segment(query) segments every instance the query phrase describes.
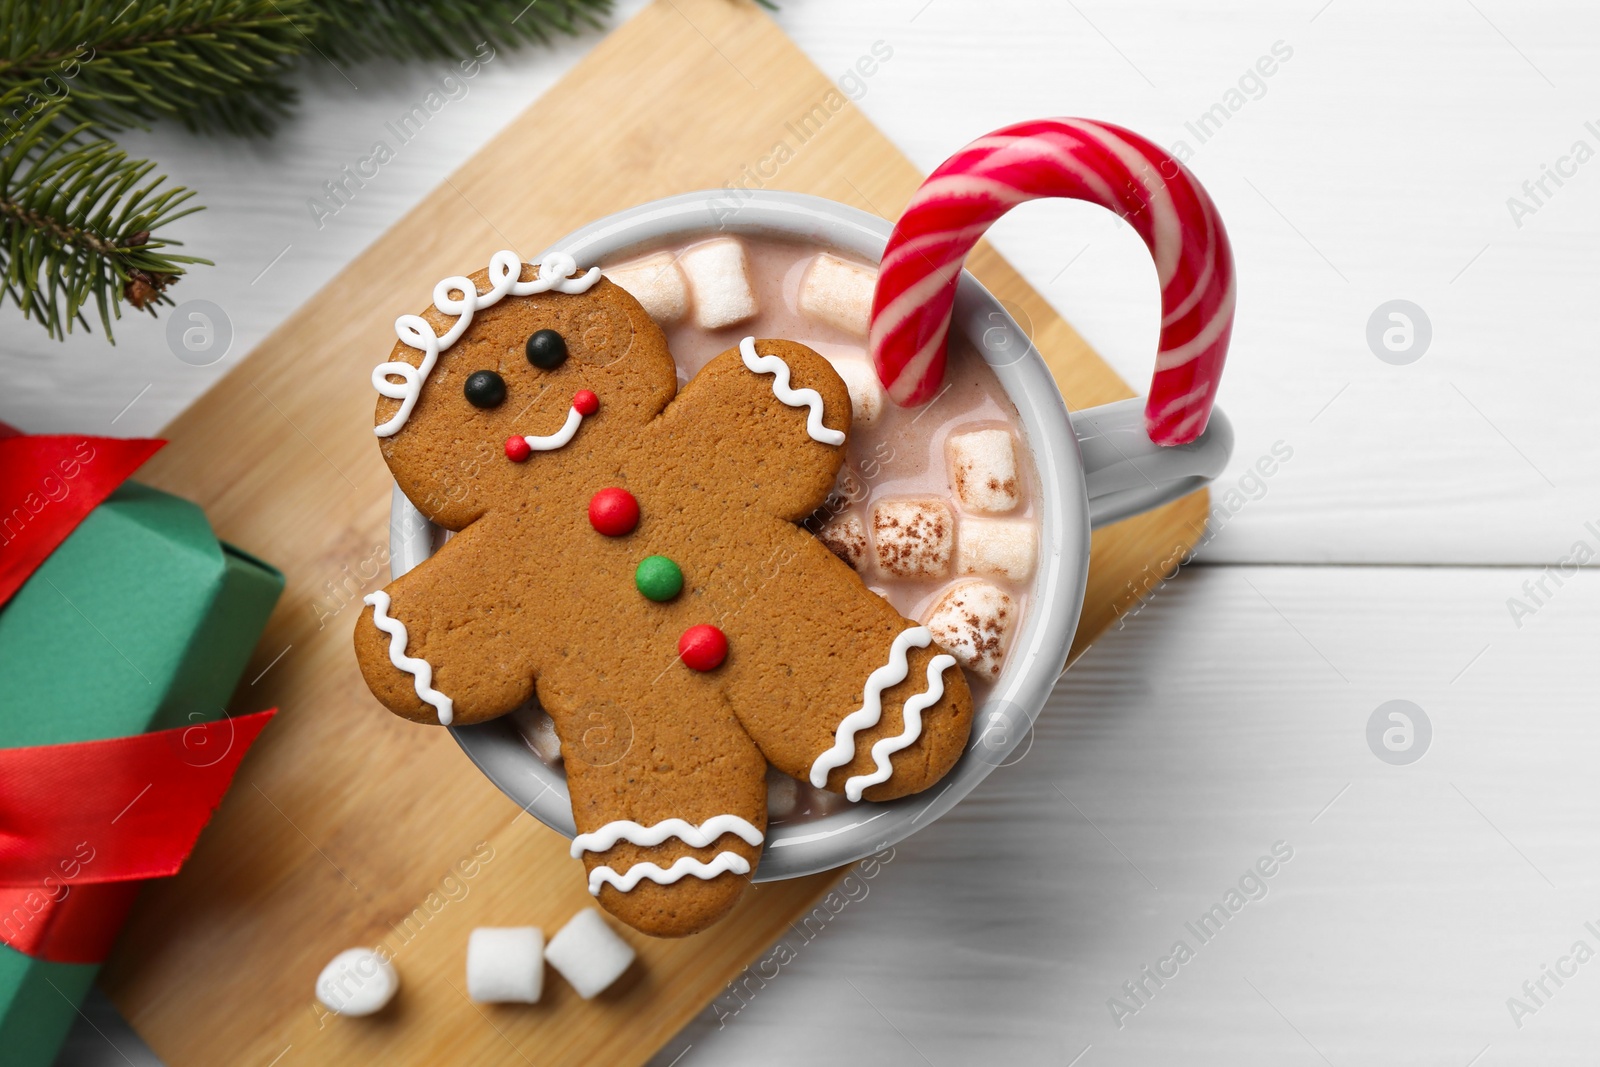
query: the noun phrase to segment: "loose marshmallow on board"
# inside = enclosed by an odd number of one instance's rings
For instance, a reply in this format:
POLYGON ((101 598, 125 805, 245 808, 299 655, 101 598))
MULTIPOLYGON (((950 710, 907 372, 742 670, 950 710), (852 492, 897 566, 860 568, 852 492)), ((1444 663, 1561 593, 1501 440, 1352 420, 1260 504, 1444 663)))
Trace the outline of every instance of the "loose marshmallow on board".
POLYGON ((949 573, 954 537, 954 520, 944 501, 934 498, 909 498, 879 501, 872 510, 872 539, 877 566, 884 575, 908 578, 939 578, 949 573))
POLYGON ((631 294, 658 324, 663 326, 678 323, 688 311, 689 297, 686 279, 673 254, 663 251, 614 269, 605 269, 604 276, 631 294))
POLYGON ((851 399, 853 429, 875 423, 883 412, 886 395, 873 368, 863 360, 827 356, 829 362, 846 385, 851 399))
POLYGON ((975 512, 1004 513, 1013 510, 1020 501, 1019 482, 1013 437, 1010 432, 1000 429, 987 429, 951 435, 947 443, 948 470, 951 488, 964 508, 975 512))
POLYGON ((550 941, 545 951, 545 958, 576 990, 583 999, 590 999, 608 987, 625 972, 636 956, 632 945, 616 934, 597 909, 586 908, 573 917, 550 941))
POLYGON ((867 336, 877 272, 870 268, 849 262, 822 252, 813 259, 803 278, 798 299, 799 309, 809 317, 859 337, 867 336))
POLYGON ((540 928, 528 926, 503 928, 480 927, 471 931, 467 947, 466 968, 467 991, 471 1000, 480 1003, 537 1003, 541 997, 544 966, 544 938, 540 928))
POLYGON ((749 281, 747 260, 743 243, 728 236, 696 244, 680 254, 679 261, 693 296, 696 325, 709 330, 720 329, 749 319, 758 313, 758 303, 749 281))
POLYGON ((339 953, 324 968, 317 978, 315 988, 317 998, 329 1011, 346 1016, 367 1016, 382 1010, 390 1001, 398 989, 399 975, 388 958, 368 948, 352 948, 339 953))
POLYGON ((852 568, 858 571, 862 569, 867 553, 867 537, 863 521, 853 513, 831 519, 815 534, 820 542, 852 568))
POLYGON ((1035 565, 1037 550, 1037 532, 1033 523, 1026 520, 994 519, 963 517, 959 523, 955 569, 957 574, 1005 578, 1014 581, 1025 581, 1031 574, 1035 565))
POLYGON ((941 647, 953 655, 962 666, 991 682, 999 676, 1015 611, 1013 599, 997 586, 987 582, 975 580, 958 583, 946 591, 933 606, 924 622, 941 647))

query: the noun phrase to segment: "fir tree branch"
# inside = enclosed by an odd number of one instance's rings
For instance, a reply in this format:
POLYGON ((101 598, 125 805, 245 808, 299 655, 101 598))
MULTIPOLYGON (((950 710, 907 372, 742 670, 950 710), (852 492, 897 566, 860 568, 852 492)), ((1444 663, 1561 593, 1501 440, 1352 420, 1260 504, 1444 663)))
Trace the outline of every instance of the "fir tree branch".
POLYGON ((576 35, 584 29, 602 29, 602 18, 611 12, 610 0, 428 0, 325 0, 318 6, 322 17, 315 44, 333 59, 355 61, 383 57, 401 59, 457 59, 472 52, 479 41, 510 48, 529 43, 547 43, 557 34, 576 35))
POLYGON ((162 188, 164 177, 149 178, 155 164, 129 158, 111 142, 91 137, 88 123, 61 132, 60 104, 37 115, 0 153, 0 302, 14 302, 26 317, 38 320, 52 337, 63 338, 76 324, 89 328, 84 309, 93 302, 108 340, 112 338, 112 316, 120 318, 122 301, 153 314, 157 305, 172 303, 165 291, 190 265, 210 261, 165 251, 178 243, 155 235, 153 231, 199 209, 185 204, 194 194, 180 187, 162 188))
POLYGON ((77 325, 88 328, 86 310, 92 303, 108 338, 124 302, 147 312, 171 301, 164 292, 190 265, 209 261, 168 251, 177 244, 153 232, 192 211, 190 190, 166 186, 149 161, 131 160, 102 134, 173 116, 192 128, 267 134, 295 101, 284 75, 313 51, 330 61, 459 59, 484 43, 509 48, 601 27, 610 0, 0 0, 0 304, 10 301, 59 339, 77 325))
POLYGON ((102 133, 147 124, 161 116, 176 116, 195 127, 212 125, 238 133, 265 133, 293 102, 293 92, 279 80, 309 43, 304 30, 315 30, 319 20, 309 0, 133 0, 0 0, 0 94, 12 102, 0 113, 1 139, 9 140, 52 104, 66 104, 61 113, 102 133))

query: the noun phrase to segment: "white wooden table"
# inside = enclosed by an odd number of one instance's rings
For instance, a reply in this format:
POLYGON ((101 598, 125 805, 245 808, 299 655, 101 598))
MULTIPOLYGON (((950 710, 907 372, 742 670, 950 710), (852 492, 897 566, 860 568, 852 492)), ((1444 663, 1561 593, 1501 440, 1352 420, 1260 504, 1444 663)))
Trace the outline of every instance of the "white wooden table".
MULTIPOLYGON (((1226 4, 1051 2, 794 0, 778 18, 825 71, 843 71, 880 39, 894 50, 858 104, 925 169, 970 137, 1017 118, 1066 113, 1109 118, 1188 149, 1229 222, 1242 272, 1239 326, 1221 401, 1239 432, 1234 466, 1219 484, 1244 500, 1199 559, 1083 660, 1057 690, 1025 757, 909 843, 814 938, 722 1000, 658 1059, 663 1064, 810 1063, 842 1053, 861 1063, 1481 1063, 1592 1063, 1600 1033, 1600 963, 1571 960, 1574 942, 1600 947, 1600 819, 1600 729, 1595 728, 1600 582, 1592 570, 1543 576, 1581 543, 1600 553, 1600 446, 1596 442, 1600 160, 1566 158, 1600 152, 1600 14, 1571 4, 1452 0, 1402 6, 1353 0, 1226 4), (1408 766, 1383 762, 1368 745, 1368 719, 1389 700, 1410 700, 1432 724, 1426 756, 1408 766), (1381 360, 1368 343, 1368 320, 1391 299, 1422 308, 1432 342, 1381 360), (1205 943, 1189 929, 1277 843, 1293 853, 1205 943), (1264 482, 1247 472, 1278 441, 1294 456, 1264 482), (1190 127, 1221 104, 1203 143, 1190 127), (1246 75, 1277 48, 1270 78, 1246 75), (1163 964, 1181 939, 1194 957, 1163 964)), ((426 68, 305 74, 301 116, 265 145, 195 141, 173 130, 127 139, 202 193, 211 210, 182 227, 197 251, 221 263, 182 282, 181 297, 218 303, 235 331, 230 356, 204 369, 174 359, 160 323, 125 321, 114 350, 88 338, 60 346, 19 325, 7 330, 0 415, 28 429, 147 433, 162 425, 592 46, 593 36, 546 51, 500 56, 346 208, 318 229, 305 203, 439 74, 426 68)), ((995 242, 1130 381, 1148 379, 1158 295, 1143 246, 1108 214, 1044 203, 997 226, 995 242)), ((137 1063, 137 1039, 97 1014, 62 1063, 137 1063)))

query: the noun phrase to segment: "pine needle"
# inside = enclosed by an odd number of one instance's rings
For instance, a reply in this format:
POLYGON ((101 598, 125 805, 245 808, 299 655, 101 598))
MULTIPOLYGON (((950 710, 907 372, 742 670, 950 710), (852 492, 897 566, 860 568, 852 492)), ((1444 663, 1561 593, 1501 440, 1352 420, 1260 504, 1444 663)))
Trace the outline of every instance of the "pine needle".
POLYGON ((0 150, 0 303, 16 304, 25 317, 39 321, 51 336, 62 339, 75 325, 90 328, 85 310, 92 305, 106 337, 112 340, 112 318, 120 318, 123 302, 153 314, 159 305, 172 303, 164 291, 191 265, 210 261, 166 251, 179 244, 153 232, 199 208, 185 206, 193 192, 165 184, 150 161, 131 159, 112 142, 92 136, 89 122, 65 129, 60 104, 41 111, 0 150))
POLYGON ((100 134, 148 124, 159 117, 178 117, 194 128, 218 128, 241 134, 267 133, 292 105, 293 93, 282 81, 321 22, 308 0, 0 0, 0 97, 11 101, 0 118, 7 141, 51 105, 62 104, 75 123, 87 124, 100 134))

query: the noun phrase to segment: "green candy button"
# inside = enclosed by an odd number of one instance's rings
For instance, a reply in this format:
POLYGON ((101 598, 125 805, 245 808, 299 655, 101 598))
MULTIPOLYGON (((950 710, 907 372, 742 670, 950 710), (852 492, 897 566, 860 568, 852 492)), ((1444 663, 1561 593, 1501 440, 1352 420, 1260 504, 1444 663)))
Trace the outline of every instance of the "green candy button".
POLYGON ((658 602, 670 600, 681 592, 683 585, 683 575, 678 565, 668 557, 653 555, 641 560, 636 569, 635 579, 638 591, 647 598, 658 602))

